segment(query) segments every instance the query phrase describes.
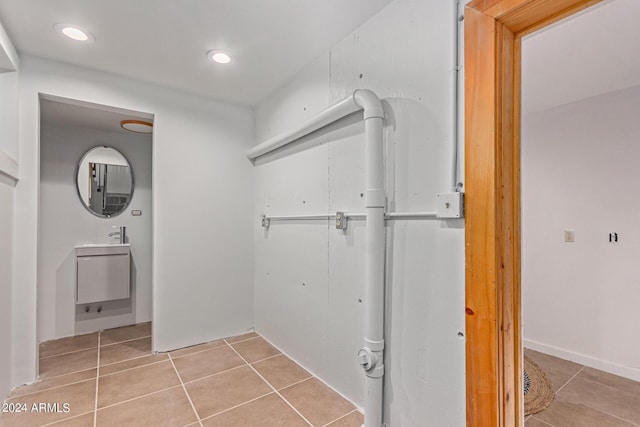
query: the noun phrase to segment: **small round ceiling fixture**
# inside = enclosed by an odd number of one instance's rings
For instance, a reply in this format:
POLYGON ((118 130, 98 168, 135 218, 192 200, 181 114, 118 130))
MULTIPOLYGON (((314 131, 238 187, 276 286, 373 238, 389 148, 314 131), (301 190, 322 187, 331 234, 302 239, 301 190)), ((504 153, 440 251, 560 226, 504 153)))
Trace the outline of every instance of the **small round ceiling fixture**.
POLYGON ((151 134, 153 127, 153 123, 147 121, 137 120, 124 120, 120 122, 120 126, 124 129, 131 132, 142 134, 151 134))
POLYGON ((93 35, 87 31, 79 27, 71 25, 65 24, 56 24, 54 27, 57 32, 62 35, 66 37, 76 41, 89 43, 94 41, 95 39, 93 35))
POLYGON ((226 52, 222 50, 212 50, 207 53, 207 56, 211 61, 222 64, 227 64, 231 62, 231 56, 226 52))

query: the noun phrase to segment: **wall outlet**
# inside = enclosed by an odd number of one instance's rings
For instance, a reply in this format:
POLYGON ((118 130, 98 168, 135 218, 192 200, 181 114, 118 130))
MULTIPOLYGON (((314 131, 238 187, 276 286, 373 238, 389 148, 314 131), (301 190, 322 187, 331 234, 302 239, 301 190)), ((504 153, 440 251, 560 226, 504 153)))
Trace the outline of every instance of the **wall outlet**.
POLYGON ((575 242, 575 234, 574 230, 564 230, 564 241, 567 242, 575 242))

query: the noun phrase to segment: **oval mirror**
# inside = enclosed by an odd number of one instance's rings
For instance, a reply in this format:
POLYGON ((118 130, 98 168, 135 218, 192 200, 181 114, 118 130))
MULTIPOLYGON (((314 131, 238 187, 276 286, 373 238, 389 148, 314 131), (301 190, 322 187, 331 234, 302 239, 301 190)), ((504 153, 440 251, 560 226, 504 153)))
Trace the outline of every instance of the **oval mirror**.
POLYGON ((77 188, 79 197, 85 207, 96 216, 108 218, 118 215, 126 209, 131 200, 134 188, 133 175, 129 162, 120 152, 111 147, 104 146, 92 148, 80 160, 77 173, 77 188))

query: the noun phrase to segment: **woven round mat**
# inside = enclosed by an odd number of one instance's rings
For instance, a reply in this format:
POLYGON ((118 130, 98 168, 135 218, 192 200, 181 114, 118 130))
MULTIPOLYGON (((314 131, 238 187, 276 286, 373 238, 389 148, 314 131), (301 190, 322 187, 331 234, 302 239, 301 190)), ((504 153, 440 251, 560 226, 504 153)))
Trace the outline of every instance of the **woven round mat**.
POLYGON ((524 416, 537 413, 548 407, 554 399, 554 393, 551 382, 541 368, 525 355, 524 358, 524 368, 530 379, 530 386, 528 391, 524 397, 524 416))

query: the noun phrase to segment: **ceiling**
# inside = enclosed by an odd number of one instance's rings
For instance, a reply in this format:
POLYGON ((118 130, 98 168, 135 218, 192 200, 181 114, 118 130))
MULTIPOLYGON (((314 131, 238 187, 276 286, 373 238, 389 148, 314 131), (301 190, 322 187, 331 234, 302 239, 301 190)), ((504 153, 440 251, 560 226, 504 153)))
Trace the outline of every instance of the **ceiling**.
POLYGON ((153 117, 147 114, 109 107, 102 106, 76 101, 45 99, 40 99, 40 115, 42 127, 57 127, 84 128, 110 132, 116 132, 131 135, 131 132, 125 130, 120 127, 121 120, 140 120, 149 122, 153 122, 153 117))
POLYGON ((252 106, 284 84, 306 65, 345 37, 388 4, 391 0, 113 0, 98 1, 77 0, 0 0, 0 19, 19 54, 29 54, 115 74, 242 105, 252 106), (94 34, 95 42, 86 44, 70 41, 53 30, 56 23, 76 25, 94 34), (226 65, 214 64, 205 57, 211 49, 225 49, 231 53, 234 62, 226 65))
POLYGON ((529 36, 523 40, 522 57, 522 108, 524 112, 538 111, 618 90, 640 85, 640 26, 638 22, 640 15, 640 0, 610 0, 597 5, 577 15, 529 36))

